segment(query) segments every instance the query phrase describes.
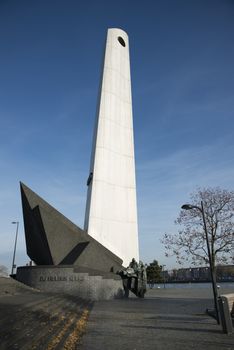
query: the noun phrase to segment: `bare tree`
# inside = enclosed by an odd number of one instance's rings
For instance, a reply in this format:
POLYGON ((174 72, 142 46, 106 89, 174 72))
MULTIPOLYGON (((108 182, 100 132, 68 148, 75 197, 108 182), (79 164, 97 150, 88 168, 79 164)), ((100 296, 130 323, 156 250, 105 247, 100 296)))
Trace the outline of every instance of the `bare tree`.
POLYGON ((209 260, 208 257, 206 240, 201 210, 199 210, 202 200, 203 204, 211 254, 212 264, 214 270, 217 263, 226 263, 234 261, 233 253, 234 245, 234 192, 218 188, 209 188, 199 189, 190 196, 190 205, 199 207, 188 210, 181 210, 179 216, 175 223, 184 227, 176 234, 164 234, 162 241, 165 247, 166 252, 166 256, 176 256, 177 262, 181 264, 188 261, 194 265, 208 264, 209 260))

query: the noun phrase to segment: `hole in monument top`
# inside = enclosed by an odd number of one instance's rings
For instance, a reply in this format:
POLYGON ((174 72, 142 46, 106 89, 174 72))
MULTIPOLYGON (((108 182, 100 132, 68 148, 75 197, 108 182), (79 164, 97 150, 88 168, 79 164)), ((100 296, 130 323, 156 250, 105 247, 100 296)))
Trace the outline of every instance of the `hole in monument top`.
POLYGON ((126 46, 125 42, 123 38, 119 36, 118 39, 119 43, 124 47, 126 46))

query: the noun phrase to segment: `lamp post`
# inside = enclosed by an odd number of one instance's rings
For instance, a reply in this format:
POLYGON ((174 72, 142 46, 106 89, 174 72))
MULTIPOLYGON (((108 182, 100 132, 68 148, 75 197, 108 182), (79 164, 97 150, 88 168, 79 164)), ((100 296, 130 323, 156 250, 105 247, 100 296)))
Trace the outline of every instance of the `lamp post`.
POLYGON ((207 229, 204 210, 203 203, 203 201, 201 201, 201 207, 199 207, 195 205, 188 204, 184 204, 181 208, 186 210, 197 209, 202 213, 203 222, 204 226, 205 235, 206 239, 208 256, 209 260, 210 269, 212 285, 213 292, 214 304, 216 316, 217 323, 220 324, 219 310, 218 305, 218 294, 217 290, 216 279, 213 266, 211 253, 207 229))
POLYGON ((14 269, 16 267, 15 262, 16 246, 17 244, 18 231, 19 223, 18 221, 13 221, 12 224, 16 224, 17 225, 16 228, 15 242, 14 247, 13 258, 12 262, 12 266, 11 275, 13 275, 14 269))
POLYGON ((165 285, 165 274, 164 267, 167 265, 162 265, 163 278, 164 288, 165 289, 166 288, 165 285))

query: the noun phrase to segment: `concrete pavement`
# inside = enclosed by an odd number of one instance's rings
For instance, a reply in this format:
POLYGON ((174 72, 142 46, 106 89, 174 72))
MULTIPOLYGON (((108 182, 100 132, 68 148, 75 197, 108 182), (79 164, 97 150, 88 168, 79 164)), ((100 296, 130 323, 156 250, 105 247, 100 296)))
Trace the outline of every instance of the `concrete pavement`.
POLYGON ((234 334, 230 335, 223 334, 221 330, 221 326, 217 325, 215 320, 205 314, 206 308, 212 308, 212 301, 209 297, 209 292, 192 290, 188 291, 182 290, 171 290, 150 290, 145 299, 130 298, 129 300, 117 300, 110 302, 99 302, 95 304, 90 315, 85 335, 82 339, 82 343, 79 349, 84 350, 96 350, 100 349, 123 350, 144 350, 193 349, 205 350, 212 349, 234 349, 234 334), (200 297, 204 294, 204 298, 200 297))
MULTIPOLYGON (((60 294, 46 294, 25 286, 13 280, 0 278, 0 350, 16 349, 29 350, 76 350, 149 350, 188 349, 211 350, 234 349, 234 334, 226 335, 222 333, 221 326, 217 325, 215 320, 205 314, 206 308, 212 308, 212 291, 206 288, 202 289, 154 289, 147 292, 145 299, 139 299, 132 295, 130 299, 123 299, 90 303, 77 298, 60 294)), ((227 292, 223 288, 223 293, 227 292)))
POLYGON ((85 330, 89 313, 92 307, 92 303, 80 299, 72 296, 60 294, 48 294, 37 291, 11 279, 4 279, 0 278, 0 350, 11 350, 15 349, 24 350, 53 350, 58 349, 75 350, 85 330))

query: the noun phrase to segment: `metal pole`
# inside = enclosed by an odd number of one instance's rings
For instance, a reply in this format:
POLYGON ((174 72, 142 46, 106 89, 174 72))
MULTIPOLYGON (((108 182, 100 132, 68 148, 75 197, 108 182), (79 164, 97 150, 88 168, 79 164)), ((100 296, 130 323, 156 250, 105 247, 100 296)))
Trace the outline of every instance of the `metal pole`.
POLYGON ((162 265, 162 270, 163 268, 162 272, 163 270, 163 278, 164 286, 164 290, 166 288, 165 285, 165 274, 164 267, 167 265, 162 265))
POLYGON ((15 258, 16 250, 17 240, 18 232, 19 222, 12 222, 12 224, 17 224, 16 231, 15 239, 14 250, 13 255, 12 266, 11 275, 13 275, 15 264, 15 258))
POLYGON ((216 278, 214 272, 212 261, 211 253, 210 250, 210 246, 208 236, 206 223, 205 216, 204 212, 203 201, 201 201, 201 210, 203 219, 204 227, 206 238, 207 248, 209 261, 210 269, 212 284, 214 300, 214 304, 215 308, 216 316, 217 323, 220 324, 219 310, 218 305, 218 295, 217 291, 216 278))

